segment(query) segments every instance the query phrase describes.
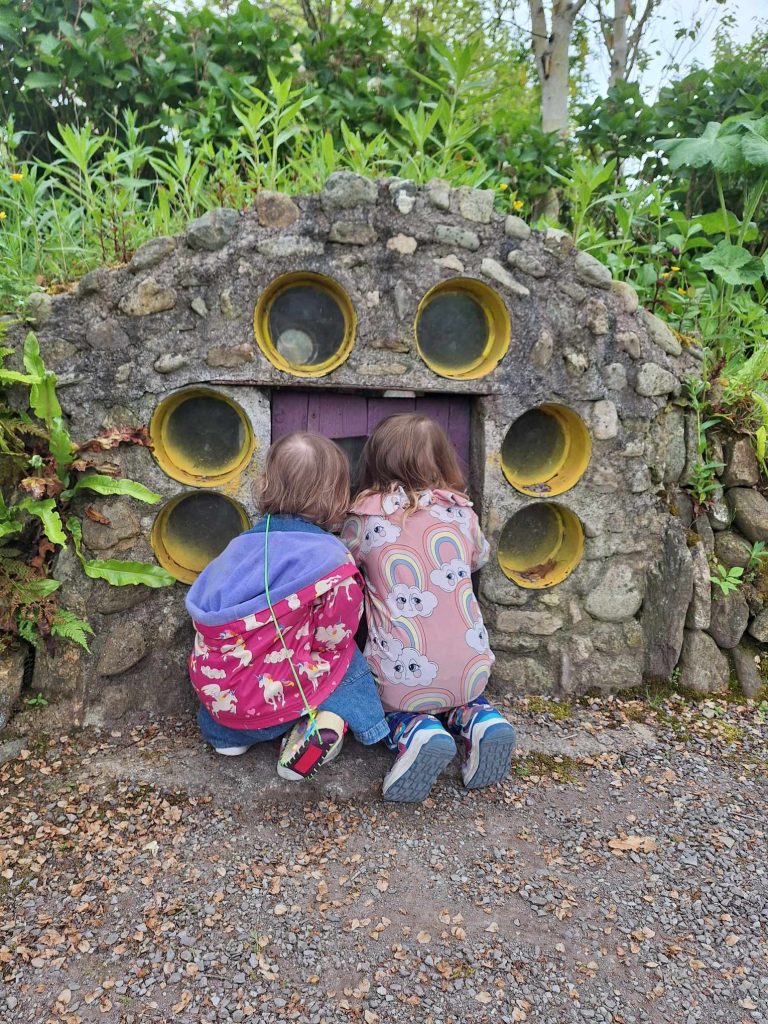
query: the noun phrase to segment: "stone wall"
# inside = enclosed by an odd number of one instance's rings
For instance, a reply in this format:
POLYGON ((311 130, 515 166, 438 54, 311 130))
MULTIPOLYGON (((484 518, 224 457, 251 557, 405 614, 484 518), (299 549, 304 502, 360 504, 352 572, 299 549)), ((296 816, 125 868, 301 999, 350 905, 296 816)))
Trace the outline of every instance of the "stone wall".
MULTIPOLYGON (((73 435, 81 440, 108 426, 147 424, 160 401, 184 386, 205 384, 233 398, 249 417, 256 444, 252 461, 225 489, 253 516, 251 486, 270 441, 270 396, 275 387, 467 395, 473 397, 472 486, 492 549, 491 561, 480 575, 479 594, 498 660, 493 685, 524 691, 576 692, 634 686, 645 675, 668 675, 677 662, 683 640, 682 617, 667 614, 671 594, 685 617, 692 590, 703 578, 687 547, 685 524, 671 514, 664 500, 692 460, 692 440, 676 398, 695 361, 663 323, 637 306, 636 294, 559 231, 532 232, 520 218, 495 213, 492 193, 433 182, 422 188, 401 180, 374 182, 340 171, 317 194, 291 198, 261 191, 252 211, 214 210, 190 225, 184 237, 152 239, 139 249, 128 266, 90 271, 70 294, 33 296, 27 313, 47 364, 58 373, 61 399, 73 435), (504 575, 497 558, 500 535, 511 515, 548 497, 531 497, 512 487, 502 471, 500 451, 507 429, 519 416, 543 403, 556 403, 578 413, 592 437, 591 461, 578 482, 553 500, 579 517, 585 536, 583 558, 562 583, 542 589, 523 589, 504 575), (349 296, 358 321, 350 356, 328 375, 304 379, 277 369, 254 342, 254 308, 265 288, 280 274, 310 272, 328 276, 349 296), (497 367, 479 379, 450 379, 426 366, 414 342, 414 324, 421 299, 434 285, 460 278, 483 282, 502 299, 511 323, 511 343, 497 367)), ((91 655, 61 644, 54 659, 41 652, 35 670, 34 688, 72 701, 77 721, 107 722, 130 710, 171 711, 189 701, 185 665, 191 635, 183 605, 185 586, 155 592, 142 587, 115 589, 85 578, 69 550, 58 559, 66 605, 88 616, 96 632, 91 655)), ((149 533, 156 510, 124 498, 102 499, 88 500, 109 522, 84 521, 84 546, 99 557, 153 559, 149 533)), ((165 475, 146 448, 122 447, 103 456, 169 499, 189 488, 165 475)), ((689 633, 687 651, 702 637, 689 633)))

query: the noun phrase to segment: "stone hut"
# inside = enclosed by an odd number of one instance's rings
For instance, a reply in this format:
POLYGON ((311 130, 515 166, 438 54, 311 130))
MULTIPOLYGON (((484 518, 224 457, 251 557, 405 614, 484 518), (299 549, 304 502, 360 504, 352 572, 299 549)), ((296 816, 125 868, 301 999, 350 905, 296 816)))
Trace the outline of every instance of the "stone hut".
MULTIPOLYGON (((695 360, 663 322, 638 307, 636 295, 561 231, 534 232, 519 218, 494 212, 494 193, 432 181, 425 188, 397 179, 376 182, 338 171, 318 194, 290 198, 262 190, 252 210, 217 209, 190 224, 184 236, 155 238, 142 246, 126 267, 90 271, 71 294, 33 297, 28 314, 47 364, 58 373, 63 410, 78 441, 111 426, 149 425, 154 448, 122 446, 101 456, 164 496, 156 509, 123 497, 87 499, 99 515, 83 518, 83 545, 93 556, 158 560, 181 581, 171 589, 115 588, 86 578, 69 549, 58 558, 65 604, 89 618, 95 630, 91 654, 61 644, 54 659, 39 653, 33 686, 49 696, 70 699, 76 722, 107 723, 134 709, 156 713, 178 710, 190 699, 185 666, 192 636, 183 603, 187 584, 255 514, 251 489, 270 441, 293 428, 315 429, 335 439, 354 461, 371 427, 390 412, 416 408, 442 422, 467 469, 469 485, 493 552, 476 585, 498 661, 491 685, 519 690, 569 693, 634 686, 645 676, 667 677, 678 661, 695 574, 684 522, 669 509, 688 500, 675 488, 695 450, 682 408, 674 401, 695 360)), ((697 643, 711 639, 699 628, 697 643)))

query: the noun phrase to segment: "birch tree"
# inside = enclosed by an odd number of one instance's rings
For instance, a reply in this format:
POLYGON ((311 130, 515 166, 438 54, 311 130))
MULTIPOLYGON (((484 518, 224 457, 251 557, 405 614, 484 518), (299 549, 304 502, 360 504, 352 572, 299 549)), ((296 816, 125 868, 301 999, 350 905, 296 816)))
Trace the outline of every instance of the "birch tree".
POLYGON ((541 119, 543 132, 557 132, 564 136, 568 130, 568 113, 570 66, 570 45, 575 20, 588 0, 552 0, 548 13, 543 0, 528 0, 531 19, 533 49, 541 91, 541 119))
POLYGON ((643 35, 655 10, 662 0, 647 0, 638 18, 637 13, 638 8, 632 0, 614 0, 612 12, 607 11, 602 0, 596 0, 599 27, 608 53, 610 65, 609 87, 625 80, 632 72, 637 64, 643 35))

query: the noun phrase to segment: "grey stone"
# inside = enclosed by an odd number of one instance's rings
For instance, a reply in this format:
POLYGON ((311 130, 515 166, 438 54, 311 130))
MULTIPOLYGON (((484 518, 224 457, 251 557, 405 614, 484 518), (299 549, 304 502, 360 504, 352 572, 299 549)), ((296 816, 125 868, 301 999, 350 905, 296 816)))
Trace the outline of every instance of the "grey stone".
POLYGON ((515 280, 509 272, 496 260, 489 258, 484 258, 481 263, 481 273, 492 280, 501 285, 507 290, 513 294, 520 297, 526 297, 531 294, 528 289, 515 280))
POLYGON ((706 512, 700 511, 693 521, 691 527, 692 531, 699 537, 708 556, 714 552, 715 546, 715 535, 708 516, 706 512))
POLYGON ((601 400, 593 404, 591 421, 593 437, 597 440, 605 440, 614 438, 618 435, 619 425, 618 412, 615 403, 610 400, 601 400))
POLYGON ((363 246, 372 245, 377 241, 377 234, 374 228, 366 223, 342 221, 336 221, 332 224, 329 234, 329 241, 344 244, 363 246))
POLYGON ((727 656, 720 651, 715 642, 708 633, 697 630, 686 630, 680 658, 680 671, 679 684, 681 688, 701 694, 715 694, 727 692, 730 678, 730 670, 727 656))
POLYGON ((749 699, 755 699, 760 695, 765 685, 763 678, 759 671, 757 663, 759 652, 756 646, 745 638, 737 647, 731 650, 730 654, 735 674, 744 695, 749 699))
POLYGON ((559 672, 546 662, 536 657, 508 657, 503 660, 499 659, 494 667, 494 679, 515 693, 548 693, 555 692, 559 687, 559 672))
POLYGON ((604 289, 611 288, 612 276, 610 270, 589 253, 579 251, 575 256, 574 267, 577 278, 587 285, 604 289))
POLYGON ((154 370, 160 374, 169 374, 177 371, 188 365, 188 359, 182 354, 164 353, 156 359, 153 365, 154 370))
POLYGON ((564 353, 563 358, 568 372, 575 376, 583 376, 589 367, 589 359, 585 353, 580 352, 573 350, 569 350, 564 353))
POLYGON ((456 271, 461 274, 463 274, 465 270, 464 263, 454 254, 449 254, 444 257, 436 259, 433 262, 438 266, 447 269, 456 271))
POLYGON ((708 556, 703 544, 695 544, 690 548, 693 565, 693 590, 691 603, 689 607, 686 619, 686 627, 693 629, 706 630, 710 627, 712 601, 710 576, 711 572, 708 556))
POLYGON ((117 622, 109 629, 103 640, 96 668, 100 675, 109 677, 121 674, 131 668, 144 658, 148 650, 147 639, 140 625, 136 621, 117 622))
POLYGON ((741 567, 746 569, 749 562, 751 544, 744 538, 730 530, 717 532, 714 538, 714 548, 717 559, 725 568, 741 567))
POLYGON ((584 322, 587 327, 592 334, 599 337, 608 334, 610 330, 610 321, 608 308, 600 299, 592 298, 585 301, 583 308, 584 322))
POLYGON ((548 329, 544 327, 540 329, 538 337, 531 349, 529 356, 530 363, 535 366, 542 369, 549 365, 553 355, 554 347, 554 339, 552 334, 548 329))
POLYGON ((186 241, 190 248, 200 251, 215 251, 221 248, 234 237, 240 221, 240 215, 237 210, 226 208, 217 208, 207 212, 192 222, 188 227, 186 233, 186 241))
POLYGON ((716 488, 712 491, 710 502, 708 509, 708 517, 714 531, 721 531, 727 529, 731 524, 733 518, 729 507, 725 499, 722 486, 718 484, 716 488))
POLYGON ((400 213, 405 216, 411 213, 416 203, 416 196, 409 190, 404 187, 396 189, 393 197, 393 201, 395 206, 400 213))
POLYGON ((0 733, 8 723, 21 694, 27 660, 27 650, 19 643, 10 643, 0 651, 0 733))
POLYGON ((768 541, 768 501, 757 491, 745 488, 734 488, 727 492, 727 502, 733 514, 733 519, 736 526, 745 537, 752 542, 761 541, 768 541))
POLYGON ((768 608, 757 614, 753 620, 749 625, 747 632, 755 639, 762 643, 768 642, 768 608))
POLYGON ((671 393, 678 394, 681 385, 675 376, 656 363, 646 362, 640 367, 637 378, 636 387, 638 394, 647 397, 655 397, 664 396, 671 393))
POLYGON ((22 738, 8 740, 0 744, 0 766, 16 759, 27 746, 27 741, 22 738))
POLYGON ((754 487, 759 483, 760 475, 757 460, 751 439, 745 436, 741 436, 732 441, 727 445, 725 453, 725 467, 722 474, 722 483, 724 487, 754 487))
POLYGON ((378 192, 376 183, 355 173, 347 171, 336 171, 329 176, 323 187, 321 195, 321 204, 325 210, 349 209, 361 205, 371 205, 376 203, 378 192))
POLYGON ((661 556, 646 571, 646 585, 642 619, 645 653, 645 670, 650 679, 667 680, 679 660, 683 639, 684 625, 693 590, 693 567, 691 554, 687 546, 685 529, 679 521, 672 519, 665 526, 661 556))
POLYGON ((117 321, 112 319, 100 321, 91 321, 86 328, 86 342, 93 349, 103 351, 114 351, 126 348, 130 343, 130 338, 117 321))
POLYGON ((613 363, 606 366, 603 371, 603 378, 608 389, 615 391, 621 391, 627 386, 627 374, 626 369, 622 363, 613 363))
POLYGON ((122 364, 116 369, 114 377, 116 384, 122 384, 126 383, 130 380, 132 372, 132 364, 128 362, 122 364))
POLYGON ((191 301, 190 306, 193 312, 194 312, 201 317, 206 317, 208 314, 208 308, 204 300, 201 296, 197 296, 191 301))
POLYGON ((716 590, 711 607, 710 625, 707 631, 712 637, 721 649, 730 649, 737 646, 747 628, 749 617, 749 609, 744 595, 738 590, 725 595, 716 590))
POLYGON ((87 517, 83 517, 82 526, 83 544, 93 552, 104 552, 112 549, 123 550, 131 546, 131 542, 141 534, 141 525, 138 518, 131 510, 126 500, 113 499, 99 504, 99 511, 108 520, 107 524, 96 522, 87 517))
POLYGON ((500 632, 513 633, 528 633, 536 635, 551 635, 564 627, 564 618, 549 611, 537 611, 522 609, 505 609, 497 614, 496 627, 500 632))
POLYGON ((398 280, 395 285, 394 292, 395 305, 398 317, 402 320, 408 318, 411 312, 413 304, 411 291, 406 284, 402 280, 398 280))
POLYGON ((620 622, 633 617, 640 609, 643 599, 642 586, 635 571, 625 563, 619 562, 610 564, 603 578, 589 593, 585 601, 585 609, 592 617, 605 622, 620 622))
POLYGON ((450 209, 450 195, 451 191, 449 183, 443 179, 434 178, 429 180, 426 185, 428 202, 435 208, 446 211, 450 209))
POLYGON ((664 321, 641 307, 638 313, 648 332, 653 342, 665 352, 670 355, 677 356, 681 354, 682 348, 681 344, 664 321))
POLYGON ((175 289, 162 285, 152 277, 148 277, 140 282, 119 301, 119 310, 129 316, 145 316, 172 309, 176 305, 177 295, 175 289))
POLYGON ((256 248, 260 254, 270 259, 316 256, 323 254, 324 247, 322 242, 296 235, 280 236, 263 239, 257 243, 256 248))
POLYGON ((176 241, 173 237, 159 236, 146 242, 137 249, 128 265, 129 272, 136 273, 149 269, 160 263, 176 250, 176 241))
POLYGON ((44 292, 33 292, 27 298, 25 306, 24 318, 26 322, 40 328, 49 322, 53 314, 53 300, 51 296, 44 292))
POLYGON ((296 222, 300 216, 299 208, 289 197, 281 193, 265 189, 261 189, 257 194, 255 204, 260 225, 267 228, 282 229, 290 226, 296 222))
POLYGON ((249 343, 243 343, 236 346, 217 346, 209 349, 205 360, 207 365, 214 368, 232 368, 254 361, 254 346, 249 343))
POLYGON ((574 303, 579 304, 585 300, 588 294, 587 290, 575 280, 568 278, 558 280, 558 287, 560 292, 564 295, 573 300, 574 303))
POLYGON ((687 453, 685 431, 685 418, 683 410, 674 406, 667 408, 659 419, 659 425, 662 435, 660 443, 663 465, 662 479, 665 484, 672 484, 681 479, 685 468, 687 453))
POLYGON ((470 230, 451 225, 444 225, 440 224, 435 229, 435 241, 448 245, 455 246, 472 251, 477 251, 480 246, 480 240, 476 233, 470 230))
POLYGON ((623 331, 617 333, 616 338, 617 345, 620 350, 625 352, 633 359, 638 361, 641 357, 641 345, 639 336, 634 332, 623 331))
POLYGON ((610 285, 610 290, 620 298, 622 306, 624 312, 630 314, 636 311, 639 304, 638 295, 635 289, 629 284, 623 281, 611 280, 610 285))
POLYGON ((547 227, 544 237, 544 244, 546 248, 561 257, 569 253, 574 248, 574 241, 572 236, 566 231, 551 227, 547 227))
POLYGON ((506 235, 511 238, 522 241, 527 240, 531 235, 531 229, 523 219, 515 215, 508 215, 505 220, 504 230, 506 235))
POLYGON ((398 234, 391 237, 387 242, 386 246, 388 250, 397 252, 402 255, 412 255, 416 250, 418 242, 414 237, 402 234, 398 234))
POLYGON ((108 285, 110 278, 110 273, 107 267, 97 267, 84 275, 79 282, 77 288, 77 293, 78 297, 84 297, 103 292, 108 285))
POLYGON ((143 585, 111 586, 103 581, 96 581, 93 599, 93 604, 97 612, 104 615, 109 615, 129 610, 147 601, 153 595, 153 590, 143 585))
POLYGON ((507 256, 507 262, 513 267, 523 273, 535 278, 541 278, 547 275, 547 269, 543 262, 530 254, 517 250, 511 250, 507 256))
POLYGON ((463 186, 456 189, 456 195, 458 199, 458 207, 460 215, 464 218, 471 221, 485 224, 490 223, 493 211, 494 201, 494 191, 479 189, 463 186))

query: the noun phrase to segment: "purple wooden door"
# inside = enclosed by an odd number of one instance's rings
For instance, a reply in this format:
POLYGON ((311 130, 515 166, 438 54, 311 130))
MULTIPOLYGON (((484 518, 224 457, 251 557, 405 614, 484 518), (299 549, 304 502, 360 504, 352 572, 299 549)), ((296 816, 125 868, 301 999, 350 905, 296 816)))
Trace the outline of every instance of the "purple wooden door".
POLYGON ((355 458, 367 437, 381 420, 397 412, 417 411, 431 417, 443 427, 452 443, 466 475, 469 467, 470 423, 470 399, 457 396, 433 396, 417 398, 372 398, 335 392, 317 391, 297 391, 292 389, 272 391, 272 441, 294 431, 303 430, 319 433, 339 442, 354 467, 355 458))

